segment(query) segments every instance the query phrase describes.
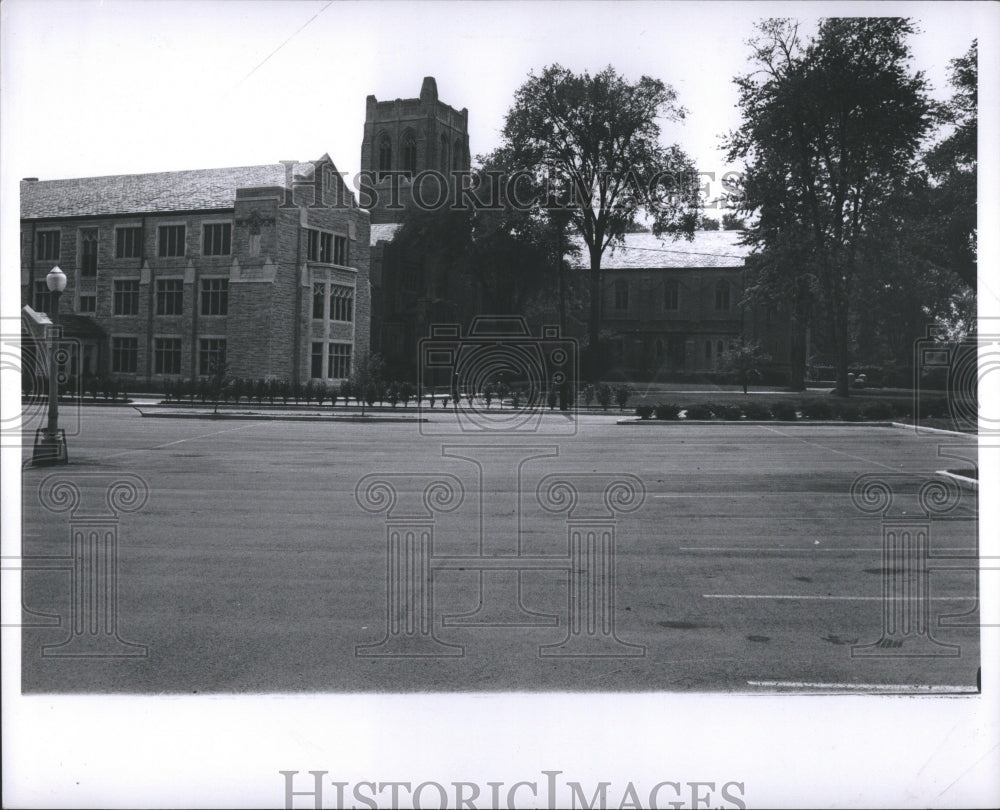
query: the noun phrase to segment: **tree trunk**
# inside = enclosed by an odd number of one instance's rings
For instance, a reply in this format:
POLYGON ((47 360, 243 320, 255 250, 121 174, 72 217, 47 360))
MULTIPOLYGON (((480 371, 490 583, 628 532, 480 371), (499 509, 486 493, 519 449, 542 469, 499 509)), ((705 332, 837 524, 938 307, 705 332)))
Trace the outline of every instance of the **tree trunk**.
POLYGON ((586 378, 591 382, 598 383, 601 377, 599 340, 601 307, 600 262, 600 253, 591 248, 590 253, 591 264, 590 271, 590 309, 589 318, 586 378))
POLYGON ((835 315, 835 331, 834 335, 835 345, 836 396, 850 397, 848 373, 849 358, 848 341, 848 321, 846 307, 841 305, 835 315))

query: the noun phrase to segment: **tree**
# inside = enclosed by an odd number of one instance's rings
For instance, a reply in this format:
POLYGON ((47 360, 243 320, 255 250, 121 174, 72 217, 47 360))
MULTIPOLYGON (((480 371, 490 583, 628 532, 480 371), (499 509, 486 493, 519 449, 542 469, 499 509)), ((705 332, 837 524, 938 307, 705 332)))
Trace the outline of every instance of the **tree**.
POLYGON ((569 223, 587 245, 590 262, 587 373, 595 382, 600 375, 597 355, 600 323, 601 258, 607 247, 634 226, 640 210, 651 215, 653 232, 692 235, 699 220, 700 200, 693 162, 678 146, 661 146, 658 118, 677 121, 685 115, 673 89, 658 80, 645 76, 631 83, 609 66, 597 74, 575 74, 559 65, 551 65, 536 76, 533 72, 516 92, 514 102, 504 121, 502 153, 534 181, 534 188, 548 188, 548 193, 531 195, 535 206, 565 207, 569 212, 569 223))
POLYGON ((719 220, 713 217, 707 215, 703 215, 700 220, 699 229, 709 231, 715 231, 719 230, 720 226, 719 220))
POLYGON ((365 415, 365 405, 371 406, 384 388, 384 363, 380 354, 370 352, 357 357, 349 379, 350 390, 356 398, 362 409, 362 415, 365 415))
POLYGON ((723 368, 734 372, 745 396, 748 393, 749 386, 755 381, 760 379, 762 375, 759 366, 771 360, 770 355, 763 353, 758 342, 743 339, 733 344, 723 353, 721 363, 723 368))
POLYGON ((910 72, 907 38, 914 30, 909 20, 894 18, 836 18, 822 20, 814 37, 804 43, 794 22, 775 18, 761 23, 751 45, 756 71, 737 78, 743 122, 728 140, 730 160, 746 160, 739 207, 743 213, 757 213, 756 223, 745 231, 745 241, 763 253, 771 268, 771 281, 796 291, 795 307, 810 305, 824 313, 835 359, 837 394, 847 397, 852 315, 858 278, 877 275, 878 232, 873 228, 882 208, 898 196, 913 173, 916 153, 933 120, 924 75, 910 72))

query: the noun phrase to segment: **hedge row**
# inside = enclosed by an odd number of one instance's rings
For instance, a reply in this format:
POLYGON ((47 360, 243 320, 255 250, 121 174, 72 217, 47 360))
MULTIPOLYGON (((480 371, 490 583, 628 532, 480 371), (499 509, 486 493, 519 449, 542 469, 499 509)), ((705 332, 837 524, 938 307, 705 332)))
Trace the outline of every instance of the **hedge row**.
MULTIPOLYGON (((637 407, 634 412, 642 419, 677 420, 683 417, 689 420, 711 420, 737 421, 743 419, 758 421, 771 420, 787 421, 800 420, 879 421, 911 416, 913 409, 911 405, 884 400, 858 401, 830 399, 809 399, 798 401, 783 399, 768 402, 757 400, 738 403, 695 403, 688 405, 666 403, 655 406, 643 405, 637 407)), ((919 413, 924 417, 949 417, 950 411, 947 400, 943 398, 921 400, 919 413)))

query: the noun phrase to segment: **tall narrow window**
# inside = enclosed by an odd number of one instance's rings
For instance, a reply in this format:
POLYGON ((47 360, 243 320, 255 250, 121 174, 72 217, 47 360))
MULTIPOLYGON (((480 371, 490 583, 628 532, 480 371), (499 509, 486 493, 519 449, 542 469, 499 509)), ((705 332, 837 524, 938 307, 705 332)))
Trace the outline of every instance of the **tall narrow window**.
POLYGON ((82 294, 79 298, 79 312, 82 314, 96 314, 96 309, 97 297, 93 294, 82 294))
POLYGON ((154 374, 181 374, 181 338, 156 338, 154 342, 154 374))
POLYGON ((183 257, 185 253, 186 226, 182 225, 171 225, 169 226, 161 226, 158 230, 159 238, 158 255, 161 257, 183 257))
POLYGON ((351 352, 352 348, 351 344, 331 343, 329 345, 327 377, 333 379, 344 379, 350 376, 351 370, 351 352))
POLYGON ((349 263, 348 240, 346 236, 335 236, 333 246, 333 263, 340 265, 347 266, 349 263))
POLYGON ((49 313, 51 305, 51 294, 48 289, 47 284, 44 280, 39 281, 35 281, 33 293, 33 307, 38 312, 49 313))
POLYGON ((200 315, 211 316, 215 315, 220 316, 228 315, 228 279, 202 279, 200 315))
POLYGON ((461 139, 455 139, 452 150, 452 168, 457 171, 462 169, 463 157, 464 151, 461 139))
POLYGON ((135 226, 121 227, 116 229, 116 258, 141 258, 142 232, 141 227, 135 226))
POLYGON ((326 300, 325 289, 326 285, 323 283, 314 283, 313 288, 313 308, 312 315, 313 319, 323 319, 325 311, 325 298, 326 300))
POLYGON ((617 280, 614 284, 614 293, 615 309, 620 310, 627 310, 629 305, 629 292, 628 281, 624 280, 617 280))
POLYGON ((81 229, 80 234, 80 266, 81 276, 86 277, 91 277, 96 276, 97 272, 98 250, 98 229, 94 228, 92 229, 81 229))
POLYGON ((199 374, 204 376, 216 374, 224 371, 226 363, 226 340, 219 338, 201 338, 199 342, 199 374))
POLYGON ((203 230, 203 255, 212 256, 229 255, 231 251, 231 223, 213 223, 204 225, 203 230))
POLYGON ((448 150, 448 139, 446 135, 442 134, 440 138, 440 149, 439 160, 440 170, 442 174, 447 174, 449 169, 448 150))
POLYGON ((137 315, 139 310, 139 280, 116 280, 113 284, 113 314, 126 316, 137 315))
POLYGON ((403 135, 402 148, 402 170, 411 174, 416 173, 417 163, 417 147, 416 138, 413 133, 409 131, 403 135))
POLYGON ((43 261, 59 260, 60 256, 60 231, 56 230, 38 232, 36 238, 36 260, 43 261))
POLYGON ((353 288, 343 285, 335 285, 331 285, 330 310, 330 317, 331 321, 351 322, 353 319, 353 288))
POLYGON ((664 309, 668 311, 675 311, 679 309, 679 286, 678 282, 669 280, 665 282, 664 291, 664 309))
POLYGON ((378 155, 378 172, 383 173, 390 172, 392 168, 392 146, 388 135, 383 134, 379 140, 378 155))
POLYGON ((730 310, 730 285, 728 281, 724 280, 720 280, 716 283, 715 290, 715 309, 721 311, 730 310))
POLYGON ((156 284, 156 315, 181 315, 183 308, 183 279, 157 279, 156 284))
POLYGON ((323 379, 323 348, 324 344, 321 342, 313 342, 311 348, 311 377, 315 379, 323 379))
POLYGON ((112 372, 117 373, 135 373, 137 369, 138 339, 134 337, 113 337, 112 342, 112 372))

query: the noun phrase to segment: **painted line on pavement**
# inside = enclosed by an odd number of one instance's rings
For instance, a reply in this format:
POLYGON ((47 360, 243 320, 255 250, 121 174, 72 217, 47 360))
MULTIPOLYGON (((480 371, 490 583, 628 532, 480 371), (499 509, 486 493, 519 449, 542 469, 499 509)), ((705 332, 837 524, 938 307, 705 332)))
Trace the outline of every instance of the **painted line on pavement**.
POLYGON ((245 429, 257 426, 256 422, 235 427, 189 437, 173 441, 152 447, 138 448, 102 457, 106 460, 134 453, 144 452, 161 449, 182 443, 195 440, 204 439, 213 436, 245 429))
MULTIPOLYGON (((884 596, 877 596, 821 595, 798 595, 736 594, 703 594, 703 598, 761 600, 818 600, 841 601, 884 601, 884 596)), ((928 598, 933 601, 977 601, 975 594, 969 596, 933 596, 928 598)))
POLYGON ((898 473, 900 468, 887 465, 880 462, 851 454, 814 442, 784 433, 772 427, 764 425, 759 425, 763 428, 786 438, 792 439, 821 449, 859 461, 874 465, 898 473))
POLYGON ((783 689, 811 689, 835 691, 888 692, 909 692, 937 694, 953 693, 970 694, 980 694, 977 688, 967 685, 894 684, 873 684, 835 683, 792 681, 752 681, 747 681, 748 686, 783 689))

